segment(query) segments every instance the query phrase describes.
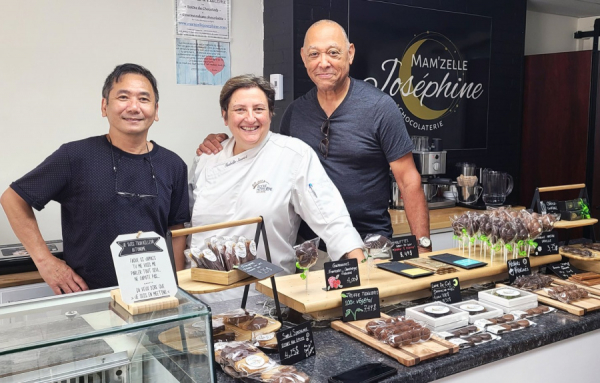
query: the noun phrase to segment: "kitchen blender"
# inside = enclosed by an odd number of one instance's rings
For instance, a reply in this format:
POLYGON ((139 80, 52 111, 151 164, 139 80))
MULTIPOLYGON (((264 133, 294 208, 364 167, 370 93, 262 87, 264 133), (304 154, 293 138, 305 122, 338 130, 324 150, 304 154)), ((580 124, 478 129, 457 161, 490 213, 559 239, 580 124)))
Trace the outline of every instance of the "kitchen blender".
POLYGON ((429 144, 429 137, 425 136, 411 136, 415 148, 413 151, 413 158, 417 169, 421 175, 421 184, 430 210, 435 209, 446 208, 455 206, 455 200, 437 197, 439 187, 443 185, 453 185, 455 182, 447 178, 438 177, 446 173, 446 151, 442 150, 442 145, 441 138, 432 138, 432 145, 429 144))

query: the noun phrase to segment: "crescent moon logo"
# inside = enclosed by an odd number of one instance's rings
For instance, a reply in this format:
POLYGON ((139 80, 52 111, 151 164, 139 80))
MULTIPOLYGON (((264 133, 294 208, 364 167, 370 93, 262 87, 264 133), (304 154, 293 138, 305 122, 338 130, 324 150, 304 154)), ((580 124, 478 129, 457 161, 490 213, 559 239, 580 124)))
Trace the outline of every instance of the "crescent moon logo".
MULTIPOLYGON (((407 48, 403 54, 399 71, 399 78, 402 84, 407 84, 409 89, 405 92, 400 92, 402 100, 407 109, 416 117, 425 120, 433 120, 441 118, 452 112, 454 107, 458 104, 458 99, 452 98, 448 107, 441 109, 433 109, 422 103, 418 96, 415 95, 413 82, 417 82, 413 77, 412 69, 413 57, 418 54, 419 49, 425 44, 440 44, 445 53, 449 54, 452 59, 457 59, 454 57, 453 50, 458 56, 458 50, 450 40, 441 34, 434 32, 427 32, 416 36, 409 44, 407 48), (445 39, 445 42, 440 41, 445 39)), ((460 82, 459 74, 457 70, 456 75, 460 82)))

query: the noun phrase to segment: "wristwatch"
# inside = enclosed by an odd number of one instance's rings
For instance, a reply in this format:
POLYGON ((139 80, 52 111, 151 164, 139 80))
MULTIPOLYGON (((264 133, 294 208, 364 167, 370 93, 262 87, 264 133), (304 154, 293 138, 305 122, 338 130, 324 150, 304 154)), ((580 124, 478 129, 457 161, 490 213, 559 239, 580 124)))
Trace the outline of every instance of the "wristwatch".
POLYGON ((418 242, 418 246, 423 248, 427 248, 427 249, 431 248, 432 244, 430 238, 426 236, 422 236, 424 237, 419 238, 418 242))

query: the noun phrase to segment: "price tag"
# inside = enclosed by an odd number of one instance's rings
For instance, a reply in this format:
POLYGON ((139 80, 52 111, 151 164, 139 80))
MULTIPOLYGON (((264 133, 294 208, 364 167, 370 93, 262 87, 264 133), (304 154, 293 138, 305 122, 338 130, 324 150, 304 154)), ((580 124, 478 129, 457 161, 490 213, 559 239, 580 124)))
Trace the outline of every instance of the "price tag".
POLYGON ((551 213, 556 214, 560 214, 559 206, 558 205, 558 201, 539 201, 538 210, 541 214, 546 214, 551 213))
POLYGON ((546 265, 555 275, 564 280, 568 279, 571 276, 577 273, 572 267, 569 261, 558 262, 546 265))
POLYGON ((177 289, 172 266, 164 238, 154 232, 139 233, 120 235, 112 242, 110 247, 123 302, 130 304, 137 302, 176 295, 177 289))
POLYGON ((369 288, 342 292, 342 321, 345 322, 376 318, 380 318, 380 307, 379 292, 378 288, 369 288))
POLYGON ((509 283, 511 284, 520 276, 531 275, 531 267, 529 257, 523 257, 525 258, 512 259, 507 261, 508 272, 509 278, 509 283))
POLYGON ((554 229, 553 231, 541 234, 538 238, 534 240, 538 245, 534 251, 534 255, 539 256, 554 254, 556 254, 559 252, 558 245, 558 237, 557 233, 554 229))
POLYGON ((239 265, 237 268, 242 271, 249 275, 258 279, 264 279, 272 276, 284 270, 278 266, 259 258, 253 260, 239 265))
POLYGON ((462 301, 460 290, 460 284, 458 278, 453 278, 445 280, 431 283, 432 296, 432 300, 450 304, 455 303, 462 301))
POLYGON ((328 262, 324 264, 324 268, 326 284, 326 291, 345 288, 349 287, 360 286, 360 281, 358 269, 358 261, 355 259, 348 259, 340 261, 328 262))
POLYGON ((311 326, 311 322, 307 320, 307 322, 291 328, 277 332, 277 337, 280 360, 281 365, 291 365, 308 358, 316 354, 315 346, 311 326))
POLYGON ((398 238, 394 238, 392 241, 393 245, 391 249, 392 253, 392 261, 399 261, 419 257, 416 236, 411 235, 409 236, 405 236, 398 238))

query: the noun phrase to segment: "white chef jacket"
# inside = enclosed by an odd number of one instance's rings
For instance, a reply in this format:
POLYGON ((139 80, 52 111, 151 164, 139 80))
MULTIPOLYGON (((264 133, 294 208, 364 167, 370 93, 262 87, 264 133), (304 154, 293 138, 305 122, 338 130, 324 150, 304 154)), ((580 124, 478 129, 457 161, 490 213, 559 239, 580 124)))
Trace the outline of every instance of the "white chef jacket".
MULTIPOLYGON (((347 209, 338 190, 327 175, 316 154, 308 145, 298 139, 269 132, 259 146, 234 156, 233 151, 235 141, 233 137, 223 142, 223 150, 217 154, 197 156, 190 170, 189 181, 190 208, 193 226, 197 226, 263 216, 265 225, 272 263, 281 266, 285 271, 282 275, 294 273, 296 260, 293 247, 301 220, 305 220, 315 233, 327 243, 328 253, 332 260, 338 260, 347 252, 363 247, 363 241, 353 226, 347 209)), ((201 247, 205 238, 215 235, 241 235, 254 240, 256 225, 246 225, 192 235, 190 246, 201 247)), ((257 246, 258 256, 266 260, 262 236, 257 246)))

